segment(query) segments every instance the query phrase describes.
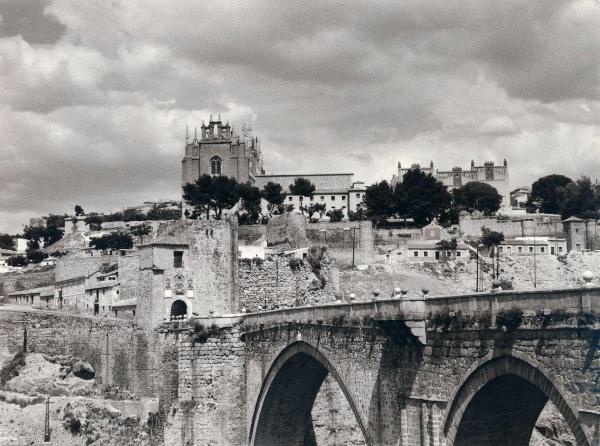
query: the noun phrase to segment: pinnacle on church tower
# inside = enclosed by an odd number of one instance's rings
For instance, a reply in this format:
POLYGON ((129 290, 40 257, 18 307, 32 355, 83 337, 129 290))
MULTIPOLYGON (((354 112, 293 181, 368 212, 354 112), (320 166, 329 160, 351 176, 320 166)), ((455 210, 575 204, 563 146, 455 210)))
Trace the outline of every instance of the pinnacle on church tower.
POLYGON ((194 138, 193 142, 198 142, 197 132, 197 128, 195 125, 194 130, 194 138))
POLYGON ((187 124, 186 126, 185 142, 186 146, 189 142, 189 127, 187 124))

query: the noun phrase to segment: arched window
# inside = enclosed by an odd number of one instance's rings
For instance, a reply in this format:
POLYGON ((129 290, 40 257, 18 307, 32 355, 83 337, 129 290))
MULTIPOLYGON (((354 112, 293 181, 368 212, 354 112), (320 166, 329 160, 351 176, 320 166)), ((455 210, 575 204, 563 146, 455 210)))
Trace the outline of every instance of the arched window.
POLYGON ((216 156, 215 156, 210 159, 211 173, 213 175, 221 175, 222 167, 222 161, 220 157, 216 156))

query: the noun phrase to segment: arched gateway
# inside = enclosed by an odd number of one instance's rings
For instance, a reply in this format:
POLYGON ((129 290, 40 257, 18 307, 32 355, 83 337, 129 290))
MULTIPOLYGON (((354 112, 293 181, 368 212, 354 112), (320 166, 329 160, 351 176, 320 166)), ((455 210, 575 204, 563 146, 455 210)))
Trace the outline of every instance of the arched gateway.
POLYGON ((344 394, 356 418, 367 444, 372 444, 371 437, 357 411, 355 404, 344 383, 331 363, 315 348, 304 342, 295 342, 283 350, 272 364, 263 382, 253 415, 249 443, 254 446, 303 445, 311 424, 311 411, 316 397, 323 382, 328 374, 332 375, 344 394))
POLYGON ((462 446, 499 446, 503 445, 528 446, 536 421, 549 399, 556 406, 569 426, 579 446, 587 446, 591 444, 576 416, 576 412, 564 397, 557 385, 536 367, 523 360, 510 356, 503 356, 485 362, 474 369, 462 383, 451 400, 444 425, 444 429, 447 445, 462 446))
POLYGON ((178 317, 184 316, 184 318, 187 314, 187 305, 184 301, 180 300, 176 300, 171 304, 170 317, 172 319, 178 317))

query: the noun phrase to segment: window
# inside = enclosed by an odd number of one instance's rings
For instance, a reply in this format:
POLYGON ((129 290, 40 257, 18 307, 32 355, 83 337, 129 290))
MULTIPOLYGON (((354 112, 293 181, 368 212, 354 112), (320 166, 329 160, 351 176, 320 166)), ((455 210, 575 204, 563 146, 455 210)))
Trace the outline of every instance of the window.
POLYGON ((545 247, 541 246, 543 247, 540 247, 540 252, 543 253, 545 252, 545 247))
POLYGON ((499 247, 499 249, 498 247, 499 253, 503 253, 503 247, 499 247))
POLYGON ((558 252, 562 252, 563 251, 563 247, 561 246, 559 247, 558 248, 558 252))
POLYGON ((174 251, 174 267, 177 268, 182 268, 183 266, 183 251, 174 251))
POLYGON ((304 196, 303 198, 303 196, 299 196, 299 201, 303 201, 304 196))
POLYGON ((320 200, 324 200, 325 199, 324 196, 320 196, 320 200))
POLYGON ((292 195, 291 197, 290 195, 288 198, 288 201, 292 201, 293 199, 292 195))
POLYGON ((344 196, 346 195, 342 196, 342 201, 345 201, 346 200, 346 196, 344 196))
POLYGON ((459 251, 457 251, 456 254, 457 257, 460 257, 461 256, 461 252, 459 251))
POLYGON ((346 209, 346 206, 342 206, 342 209, 346 209))
POLYGON ((424 251, 423 254, 424 257, 428 257, 428 251, 424 251))
POLYGON ((335 201, 335 196, 331 196, 331 201, 335 201))
POLYGON ((533 253, 534 252, 534 248, 531 246, 528 247, 529 253, 533 253))
POLYGON ((579 228, 576 228, 575 231, 577 233, 579 233, 579 228))
POLYGON ((356 198, 361 198, 361 197, 360 193, 357 193, 356 196, 356 198))
POLYGON ((399 256, 403 255, 402 254, 402 252, 398 251, 397 254, 399 256))
POLYGON ((310 201, 314 201, 314 196, 311 196, 310 199, 310 201))
POLYGON ((210 159, 211 173, 213 175, 221 175, 222 169, 222 161, 220 157, 216 156, 215 156, 210 159))
POLYGON ((576 249, 579 250, 581 249, 581 245, 580 244, 576 244, 576 249))
POLYGON ((413 253, 414 257, 418 257, 418 251, 414 251, 413 253))
POLYGON ((522 247, 518 247, 518 252, 521 253, 523 252, 523 248, 522 247))

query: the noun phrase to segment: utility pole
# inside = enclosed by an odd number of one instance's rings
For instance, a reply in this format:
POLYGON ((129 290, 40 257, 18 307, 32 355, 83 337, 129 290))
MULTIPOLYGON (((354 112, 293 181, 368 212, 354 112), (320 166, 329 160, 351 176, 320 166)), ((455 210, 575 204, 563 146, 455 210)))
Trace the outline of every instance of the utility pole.
POLYGON ((476 292, 479 292, 479 245, 477 245, 476 252, 476 292))
POLYGON ((50 400, 50 396, 48 396, 46 402, 45 421, 44 438, 44 442, 50 442, 51 440, 51 430, 49 420, 49 410, 50 400))
POLYGON ((355 239, 356 229, 358 228, 352 228, 353 237, 352 238, 352 266, 354 269, 355 265, 355 239))
POLYGON ((534 288, 537 288, 537 259, 536 252, 537 248, 536 243, 536 229, 535 220, 534 222, 534 241, 533 245, 534 249, 534 288))

